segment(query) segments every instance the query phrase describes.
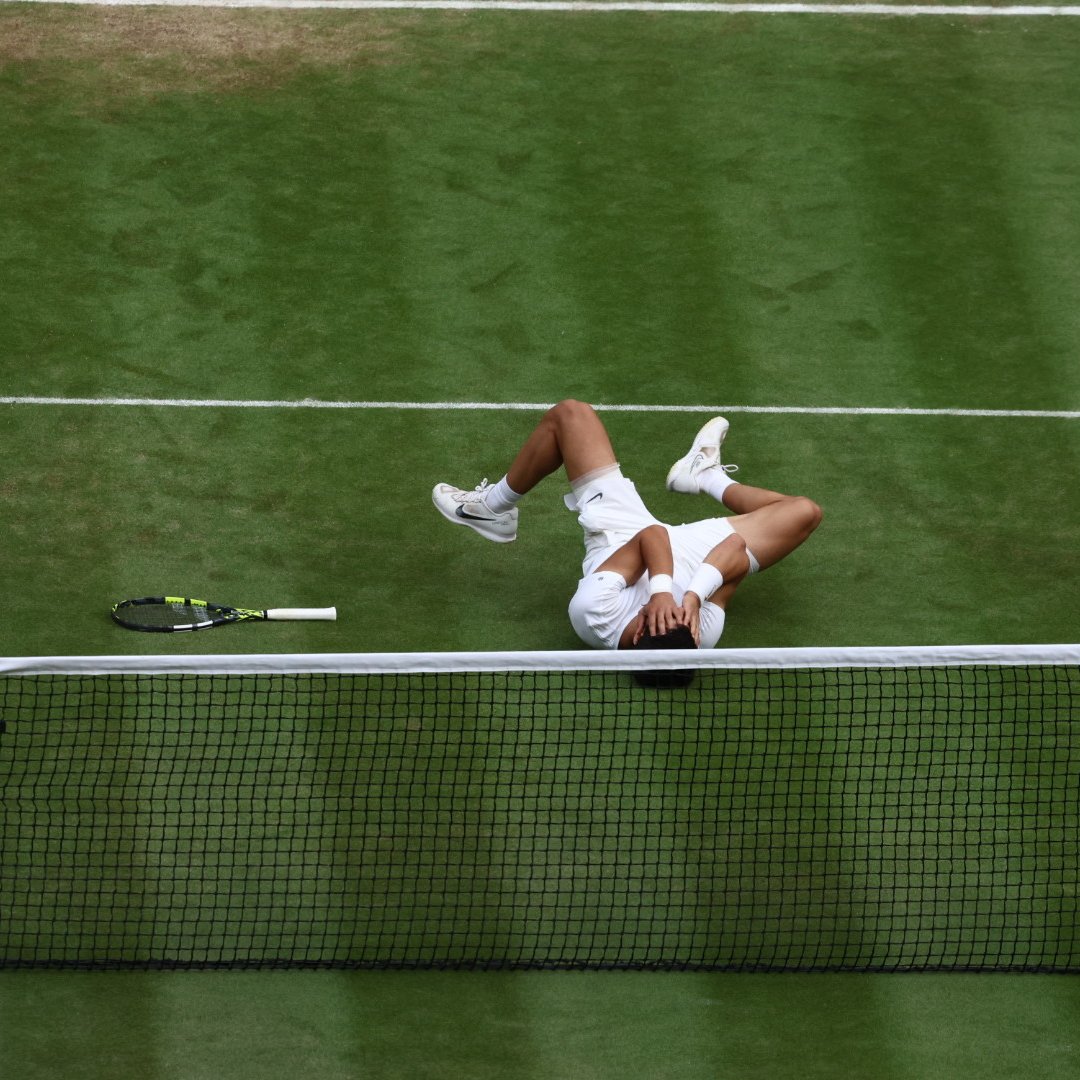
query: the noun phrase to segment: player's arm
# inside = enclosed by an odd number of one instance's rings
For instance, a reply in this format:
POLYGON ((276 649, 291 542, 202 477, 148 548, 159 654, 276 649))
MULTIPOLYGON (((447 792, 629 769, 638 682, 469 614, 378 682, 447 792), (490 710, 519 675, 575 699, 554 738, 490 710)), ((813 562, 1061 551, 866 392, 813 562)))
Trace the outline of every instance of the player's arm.
POLYGON ((684 624, 683 610, 675 602, 671 589, 671 581, 674 565, 670 541, 667 531, 661 524, 654 524, 642 530, 609 557, 596 571, 616 571, 632 586, 647 572, 649 576, 651 595, 644 609, 644 620, 634 633, 635 643, 644 631, 656 635, 662 635, 684 624))
POLYGON ((749 571, 749 561, 745 542, 741 536, 735 534, 728 537, 710 551, 689 582, 683 595, 683 608, 686 621, 696 640, 700 643, 700 612, 703 604, 708 601, 724 610, 733 592, 749 571))

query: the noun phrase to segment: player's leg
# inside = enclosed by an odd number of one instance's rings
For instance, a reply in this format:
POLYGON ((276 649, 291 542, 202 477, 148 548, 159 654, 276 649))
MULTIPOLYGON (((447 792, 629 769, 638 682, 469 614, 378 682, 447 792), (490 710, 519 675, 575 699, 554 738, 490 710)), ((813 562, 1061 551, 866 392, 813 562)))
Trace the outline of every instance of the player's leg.
POLYGON ((585 474, 618 463, 606 429, 596 412, 590 405, 574 400, 564 400, 548 411, 523 445, 507 472, 506 479, 511 489, 519 495, 525 494, 544 478, 565 465, 568 480, 573 482, 585 474))
POLYGON ((433 490, 433 502, 449 521, 467 526, 496 542, 509 542, 516 538, 518 513, 517 502, 543 479, 564 466, 569 480, 573 482, 590 473, 618 465, 604 425, 592 407, 579 401, 564 400, 548 411, 534 429, 515 456, 508 471, 497 484, 489 485, 485 480, 472 492, 439 483, 433 490))
POLYGON ((736 467, 721 464, 720 450, 728 429, 728 421, 719 416, 705 424, 696 435, 690 450, 672 466, 667 478, 668 489, 686 493, 702 493, 710 495, 737 515, 729 519, 732 526, 743 539, 757 569, 763 569, 776 563, 804 542, 821 522, 821 509, 811 499, 781 493, 736 482, 730 474, 736 467))
POLYGON ((717 497, 735 516, 726 519, 743 539, 754 570, 764 569, 775 564, 807 540, 821 522, 821 508, 809 498, 789 495, 732 481, 728 477, 717 497))
POLYGON ((730 487, 725 494, 723 502, 737 514, 728 519, 735 530, 745 541, 748 552, 752 553, 761 570, 775 564, 803 544, 821 523, 822 509, 808 497, 786 495, 738 484, 730 487))

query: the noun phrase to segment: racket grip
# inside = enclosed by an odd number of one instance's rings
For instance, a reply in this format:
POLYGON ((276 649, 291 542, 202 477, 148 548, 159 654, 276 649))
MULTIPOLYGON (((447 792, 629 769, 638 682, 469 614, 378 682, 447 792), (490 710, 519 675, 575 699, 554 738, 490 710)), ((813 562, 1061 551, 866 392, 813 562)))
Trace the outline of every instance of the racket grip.
POLYGON ((313 620, 332 621, 337 619, 336 607, 328 608, 286 608, 266 609, 265 614, 266 620, 293 620, 297 621, 304 620, 313 620))

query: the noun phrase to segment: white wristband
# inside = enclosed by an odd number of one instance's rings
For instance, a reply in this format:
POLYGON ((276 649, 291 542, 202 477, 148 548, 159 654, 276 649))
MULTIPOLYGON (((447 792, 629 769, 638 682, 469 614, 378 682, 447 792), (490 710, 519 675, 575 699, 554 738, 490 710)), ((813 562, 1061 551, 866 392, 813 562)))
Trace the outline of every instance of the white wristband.
POLYGON ((673 581, 671 575, 663 574, 650 575, 649 582, 649 590, 650 596, 663 592, 671 593, 673 590, 673 581))
POLYGON ((708 563, 701 563, 687 587, 687 592, 694 592, 701 600, 703 604, 722 586, 724 580, 722 572, 714 566, 708 563))

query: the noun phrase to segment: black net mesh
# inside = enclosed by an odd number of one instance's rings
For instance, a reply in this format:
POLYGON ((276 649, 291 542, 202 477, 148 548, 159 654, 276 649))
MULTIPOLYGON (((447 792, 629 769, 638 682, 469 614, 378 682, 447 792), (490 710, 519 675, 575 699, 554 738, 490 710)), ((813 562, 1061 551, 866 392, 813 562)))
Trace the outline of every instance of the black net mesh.
POLYGON ((645 690, 626 673, 571 671, 441 674, 0 676, 0 963, 9 967, 629 968, 719 970, 1080 970, 1077 895, 1080 860, 1080 668, 1059 665, 704 671, 684 690, 645 690))

